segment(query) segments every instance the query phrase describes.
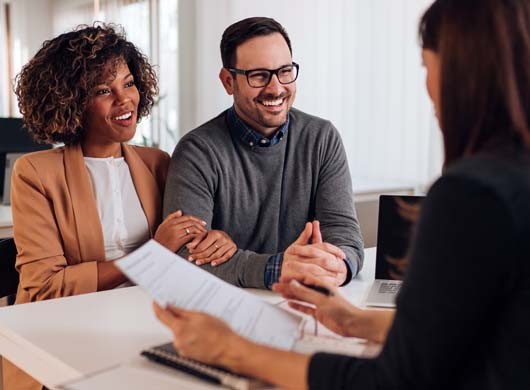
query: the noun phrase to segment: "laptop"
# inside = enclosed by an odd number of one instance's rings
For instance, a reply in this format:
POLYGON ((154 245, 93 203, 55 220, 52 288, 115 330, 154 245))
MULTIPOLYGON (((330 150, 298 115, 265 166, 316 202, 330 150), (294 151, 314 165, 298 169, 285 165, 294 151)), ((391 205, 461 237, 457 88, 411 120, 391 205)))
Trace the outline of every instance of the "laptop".
POLYGON ((385 307, 395 307, 395 300, 402 283, 408 263, 408 251, 412 238, 415 218, 420 204, 425 196, 381 195, 379 201, 379 209, 375 275, 375 281, 371 287, 365 302, 366 306, 385 307))

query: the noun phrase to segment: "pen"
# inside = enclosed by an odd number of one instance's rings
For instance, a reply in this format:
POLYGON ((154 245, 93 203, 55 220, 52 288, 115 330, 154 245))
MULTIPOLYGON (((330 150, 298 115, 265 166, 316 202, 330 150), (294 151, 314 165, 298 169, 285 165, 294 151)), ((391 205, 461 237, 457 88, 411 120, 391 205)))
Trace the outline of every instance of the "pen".
POLYGON ((324 287, 320 286, 312 285, 301 283, 303 286, 318 292, 323 294, 327 296, 333 296, 333 293, 328 289, 324 287))

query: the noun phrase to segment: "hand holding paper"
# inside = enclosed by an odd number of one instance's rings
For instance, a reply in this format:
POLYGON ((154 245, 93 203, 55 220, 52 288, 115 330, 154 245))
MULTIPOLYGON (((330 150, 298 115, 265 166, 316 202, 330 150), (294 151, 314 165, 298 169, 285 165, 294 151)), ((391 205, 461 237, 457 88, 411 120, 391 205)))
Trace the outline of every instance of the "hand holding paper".
POLYGON ((284 349, 291 349, 294 344, 303 320, 294 314, 272 305, 245 291, 229 284, 181 258, 152 239, 140 248, 126 256, 116 261, 116 265, 134 282, 149 292, 156 302, 163 307, 169 305, 185 309, 204 312, 220 318, 229 324, 235 332, 256 342, 284 349))

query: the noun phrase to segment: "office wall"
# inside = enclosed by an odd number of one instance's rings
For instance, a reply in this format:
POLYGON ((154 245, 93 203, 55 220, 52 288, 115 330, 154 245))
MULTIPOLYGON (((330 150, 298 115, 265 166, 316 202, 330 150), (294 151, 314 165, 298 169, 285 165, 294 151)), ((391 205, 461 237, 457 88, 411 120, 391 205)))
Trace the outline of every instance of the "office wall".
MULTIPOLYGON (((8 70, 7 55, 0 55, 0 116, 7 116, 9 112, 8 100, 9 98, 9 89, 8 70)), ((7 51, 6 21, 5 6, 5 0, 0 0, 0 53, 6 53, 7 51)))
POLYGON ((372 179, 400 181, 414 185, 424 185, 440 174, 442 158, 441 138, 424 85, 425 72, 421 63, 421 51, 418 44, 417 33, 419 17, 432 0, 332 0, 328 2, 317 0, 272 0, 265 2, 246 0, 181 0, 179 33, 180 57, 180 131, 181 135, 217 114, 231 104, 217 77, 221 67, 219 44, 222 33, 229 24, 246 17, 259 15, 273 17, 285 26, 293 42, 293 58, 301 67, 295 106, 305 111, 331 120, 341 132, 347 150, 352 176, 372 179))
MULTIPOLYGON (((18 110, 12 89, 14 78, 21 68, 37 51, 41 46, 44 39, 48 39, 51 34, 51 25, 50 0, 10 0, 11 31, 11 40, 10 42, 12 51, 11 66, 12 73, 9 79, 7 75, 7 58, 0 60, 0 81, 2 85, 1 90, 1 103, 0 111, 2 116, 18 116, 18 110), (12 111, 9 113, 8 104, 9 94, 13 102, 12 111)), ((5 31, 5 21, 3 13, 4 5, 7 1, 0 1, 0 5, 2 9, 2 14, 0 14, 0 22, 2 22, 0 30, 5 31)), ((2 46, 0 52, 5 53, 5 47, 2 46)))
MULTIPOLYGON (((174 64, 180 80, 171 82, 172 87, 178 84, 178 99, 170 100, 179 110, 170 109, 172 119, 178 117, 178 137, 217 114, 231 104, 218 79, 220 67, 219 43, 222 32, 230 24, 244 17, 262 15, 274 17, 286 27, 293 41, 294 59, 302 65, 295 107, 331 120, 342 134, 353 176, 384 181, 399 181, 416 186, 428 183, 440 173, 442 157, 441 141, 431 106, 426 94, 416 31, 419 17, 432 0, 332 0, 325 2, 318 0, 272 0, 265 2, 254 0, 179 0, 178 60, 174 64)), ((68 14, 73 9, 77 15, 80 7, 90 7, 90 0, 11 0, 12 7, 14 60, 13 67, 15 73, 40 46, 43 40, 71 27, 72 21, 68 14)), ((0 94, 1 111, 6 99, 0 94)), ((1 91, 7 90, 3 81, 1 91)))

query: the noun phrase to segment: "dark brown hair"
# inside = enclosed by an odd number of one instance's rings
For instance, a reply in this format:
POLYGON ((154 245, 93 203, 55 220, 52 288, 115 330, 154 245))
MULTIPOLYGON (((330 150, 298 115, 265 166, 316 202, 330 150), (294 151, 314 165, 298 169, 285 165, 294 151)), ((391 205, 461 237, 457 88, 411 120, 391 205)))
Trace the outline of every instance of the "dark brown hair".
POLYGON ((62 34, 53 39, 44 42, 42 47, 37 53, 24 67, 17 77, 15 89, 25 127, 29 129, 36 141, 47 143, 59 143, 72 144, 80 141, 83 135, 83 118, 86 108, 94 95, 94 87, 98 85, 108 71, 115 72, 116 67, 120 61, 125 61, 130 69, 140 96, 138 111, 138 120, 148 115, 158 91, 156 74, 146 58, 131 42, 127 41, 124 33, 118 25, 95 24, 94 26, 78 26, 74 31, 62 34))
POLYGON ((228 68, 234 67, 236 62, 236 53, 237 47, 253 37, 269 35, 275 33, 280 33, 285 40, 292 55, 291 41, 286 31, 281 24, 271 18, 261 17, 254 17, 241 20, 231 25, 224 31, 220 45, 220 48, 223 67, 228 68))
POLYGON ((441 78, 440 94, 440 119, 445 145, 445 165, 449 164, 459 158, 482 151, 493 141, 508 141, 530 146, 530 2, 518 0, 436 0, 421 18, 419 32, 422 48, 432 50, 439 54, 441 78))

